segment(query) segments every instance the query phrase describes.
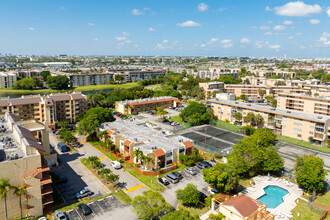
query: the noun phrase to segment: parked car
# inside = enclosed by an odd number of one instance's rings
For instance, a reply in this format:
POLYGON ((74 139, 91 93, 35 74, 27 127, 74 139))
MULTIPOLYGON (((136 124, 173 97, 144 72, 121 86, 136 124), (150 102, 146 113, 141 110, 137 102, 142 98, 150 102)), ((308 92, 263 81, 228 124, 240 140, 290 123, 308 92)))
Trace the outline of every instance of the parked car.
POLYGON ((158 182, 165 186, 170 184, 168 180, 163 177, 164 178, 158 178, 158 182))
POLYGON ((171 174, 175 175, 180 181, 183 177, 181 173, 177 172, 172 172, 171 174))
POLYGON ((55 214, 55 220, 67 220, 68 219, 63 211, 56 211, 55 214))
POLYGON ((199 200, 203 203, 205 203, 205 198, 208 196, 206 195, 202 192, 199 191, 199 200))
POLYGON ((81 203, 78 205, 78 209, 80 209, 82 211, 83 215, 88 215, 92 213, 92 212, 91 208, 87 205, 83 203, 81 203))
POLYGON ((67 152, 68 150, 68 148, 64 142, 59 142, 57 145, 58 149, 62 152, 67 152))
POLYGON ((195 175, 198 173, 195 171, 196 170, 190 167, 187 168, 185 168, 184 171, 189 174, 194 176, 195 175))
POLYGON ((76 198, 79 199, 92 195, 92 192, 87 188, 80 191, 81 192, 76 193, 76 198))
POLYGON ((206 164, 204 165, 208 166, 208 168, 212 167, 212 164, 207 161, 201 161, 201 163, 206 164))
POLYGON ((211 195, 216 194, 220 192, 218 190, 214 188, 210 188, 209 190, 208 188, 208 192, 210 192, 210 194, 213 194, 211 195))
POLYGON ((49 220, 44 216, 39 218, 37 219, 39 220, 49 220))
POLYGON ((116 161, 112 161, 110 162, 111 166, 112 166, 116 169, 120 169, 121 167, 121 166, 120 162, 116 161))
POLYGON ((199 163, 197 163, 196 166, 201 169, 204 169, 209 168, 207 165, 201 162, 199 163))
POLYGON ((176 177, 178 176, 176 176, 171 173, 172 174, 167 174, 164 176, 169 182, 174 183, 174 184, 179 182, 179 179, 176 177))

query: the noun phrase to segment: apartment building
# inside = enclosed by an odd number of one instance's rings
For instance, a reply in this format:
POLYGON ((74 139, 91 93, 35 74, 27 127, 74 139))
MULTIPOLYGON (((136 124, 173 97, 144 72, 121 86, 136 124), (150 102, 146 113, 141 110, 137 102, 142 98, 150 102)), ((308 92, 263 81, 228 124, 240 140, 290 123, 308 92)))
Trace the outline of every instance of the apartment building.
POLYGON ((217 93, 223 92, 224 90, 224 83, 222 82, 205 82, 203 83, 199 83, 199 87, 203 89, 205 97, 209 97, 210 98, 214 92, 217 93))
POLYGON ((6 98, 0 100, 0 116, 5 114, 7 112, 17 115, 20 119, 27 120, 34 119, 39 121, 43 123, 48 123, 50 127, 55 128, 55 123, 61 121, 76 122, 78 114, 86 112, 88 109, 88 105, 87 96, 80 93, 73 93, 71 94, 62 93, 58 94, 52 94, 45 96, 30 96, 12 99, 6 98))
POLYGON ((143 111, 152 110, 156 110, 158 106, 159 107, 162 107, 167 108, 172 106, 176 107, 183 103, 177 99, 178 98, 167 96, 163 96, 161 97, 148 98, 142 99, 132 100, 120 101, 116 102, 115 109, 115 111, 120 112, 124 114, 136 114, 143 111))
MULTIPOLYGON (((49 164, 54 164, 57 160, 57 154, 50 149, 49 140, 49 134, 47 126, 35 120, 27 120, 23 121, 16 116, 7 112, 5 115, 0 117, 0 124, 1 128, 0 137, 0 176, 9 179, 10 185, 18 187, 24 185, 26 186, 26 195, 22 195, 22 214, 37 217, 44 214, 52 209, 53 198, 52 196, 53 190, 51 185, 52 181, 49 174, 49 164)), ((13 194, 14 189, 10 189, 7 195, 7 207, 8 219, 15 219, 20 216, 19 197, 13 194)), ((0 210, 0 219, 5 219, 5 211, 2 207, 0 210)), ((4 200, 0 200, 0 206, 4 207, 4 200)))
POLYGON ((141 169, 148 170, 158 170, 166 168, 173 167, 174 163, 178 163, 180 154, 189 155, 192 153, 193 143, 191 140, 181 136, 173 136, 171 132, 162 130, 155 130, 151 124, 135 119, 125 120, 103 123, 100 127, 100 131, 104 130, 108 131, 109 137, 114 143, 116 147, 115 151, 120 152, 121 155, 128 160, 134 160, 135 163, 139 163, 139 160, 133 156, 134 150, 138 149, 142 151, 144 155, 152 158, 153 163, 143 164, 143 162, 141 169))
MULTIPOLYGON (((317 79, 305 80, 304 81, 298 80, 290 80, 278 79, 274 79, 262 77, 248 76, 246 76, 241 78, 243 83, 245 82, 249 82, 246 84, 253 85, 258 85, 275 86, 279 84, 280 84, 288 86, 298 86, 302 87, 304 86, 314 88, 315 85, 317 89, 321 81, 317 79)), ((321 84, 321 88, 323 88, 323 87, 321 84)))
POLYGON ((14 84, 17 80, 17 79, 16 75, 12 73, 8 73, 0 72, 0 89, 11 88, 15 85, 14 84))
POLYGON ((121 72, 120 74, 125 77, 125 82, 136 82, 144 80, 155 79, 162 75, 164 76, 166 75, 166 71, 164 70, 137 70, 133 71, 129 71, 121 72))
POLYGON ((16 74, 17 77, 24 78, 29 78, 38 77, 40 76, 40 72, 42 71, 36 70, 18 70, 20 71, 16 71, 12 73, 16 74))
MULTIPOLYGON (((314 143, 323 143, 328 137, 328 130, 330 122, 330 117, 317 115, 303 112, 284 109, 275 108, 249 103, 245 103, 232 100, 223 100, 214 98, 216 99, 207 99, 208 103, 212 108, 216 117, 220 120, 228 120, 233 123, 245 126, 246 125, 250 125, 250 123, 245 123, 243 119, 249 112, 253 112, 255 115, 259 114, 264 118, 263 123, 258 126, 260 127, 267 127, 273 130, 275 134, 286 136, 300 140, 309 141, 309 137, 313 137, 314 143), (236 120, 234 116, 236 112, 240 112, 243 118, 236 120)), ((253 119, 251 125, 255 125, 253 119)))
POLYGON ((89 74, 68 74, 69 80, 69 84, 71 87, 74 86, 81 86, 98 85, 109 84, 109 81, 114 79, 113 78, 114 74, 112 73, 93 73, 89 74))

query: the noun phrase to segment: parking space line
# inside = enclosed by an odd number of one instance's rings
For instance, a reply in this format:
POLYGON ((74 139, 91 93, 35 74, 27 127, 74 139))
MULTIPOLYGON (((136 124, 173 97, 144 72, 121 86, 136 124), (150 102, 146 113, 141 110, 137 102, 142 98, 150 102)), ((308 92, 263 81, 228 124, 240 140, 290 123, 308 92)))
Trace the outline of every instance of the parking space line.
POLYGON ((144 186, 145 185, 141 184, 130 188, 124 191, 127 193, 129 193, 144 187, 144 186))
POLYGON ((113 209, 114 207, 106 198, 105 200, 113 209))
POLYGON ((102 211, 103 212, 105 212, 101 206, 99 205, 97 201, 95 201, 95 202, 102 211))
POLYGON ((99 160, 102 160, 108 158, 106 157, 103 157, 99 158, 99 160))
POLYGON ((80 214, 77 210, 78 209, 74 209, 80 218, 82 220, 83 220, 82 216, 80 214))

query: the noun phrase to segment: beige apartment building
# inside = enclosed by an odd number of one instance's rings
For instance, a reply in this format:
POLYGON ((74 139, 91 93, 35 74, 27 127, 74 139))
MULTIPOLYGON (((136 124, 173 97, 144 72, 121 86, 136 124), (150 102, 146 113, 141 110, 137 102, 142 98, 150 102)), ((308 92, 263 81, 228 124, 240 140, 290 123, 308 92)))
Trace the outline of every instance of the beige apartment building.
POLYGON ((12 99, 8 98, 4 98, 0 100, 0 116, 6 114, 4 113, 9 112, 16 115, 20 118, 26 120, 34 119, 39 121, 43 123, 48 123, 50 127, 54 127, 56 122, 62 121, 77 122, 77 114, 86 112, 88 109, 88 105, 87 96, 80 93, 74 93, 70 94, 63 93, 59 94, 52 94, 45 96, 30 96, 12 99))
MULTIPOLYGON (((49 132, 47 126, 35 120, 27 120, 23 121, 16 116, 7 112, 5 115, 0 117, 0 124, 1 128, 5 128, 6 132, 0 131, 0 176, 9 179, 10 185, 18 187, 24 185, 26 186, 26 195, 22 196, 22 212, 24 216, 37 217, 47 212, 51 211, 53 200, 52 194, 53 190, 51 185, 52 181, 48 172, 50 165, 57 161, 57 154, 50 149, 49 140, 49 132)), ((10 189, 7 195, 7 210, 9 219, 14 219, 20 216, 20 212, 19 197, 13 194, 14 189, 10 189)), ((0 219, 5 219, 5 210, 1 207, 0 212, 0 219)), ((0 207, 4 206, 4 200, 0 200, 0 207)))
POLYGON ((15 74, 11 73, 6 73, 0 72, 0 89, 11 88, 15 85, 14 84, 17 80, 17 78, 15 74))
MULTIPOLYGON (((257 126, 262 127, 266 127, 272 129, 275 134, 286 136, 300 140, 309 141, 309 137, 313 137, 314 142, 321 144, 325 142, 328 137, 328 130, 330 122, 330 117, 290 110, 275 108, 249 103, 245 103, 231 100, 211 99, 207 99, 208 103, 212 108, 216 117, 220 120, 227 120, 231 123, 245 126, 246 125, 250 125, 250 123, 245 123, 243 119, 249 112, 253 112, 255 115, 260 114, 263 118, 263 123, 257 126), (240 112, 242 116, 242 119, 235 119, 235 112, 240 112)), ((251 124, 256 126, 256 123, 252 120, 251 124)))
POLYGON ((183 102, 180 101, 176 98, 168 96, 163 96, 161 97, 147 98, 143 99, 131 100, 121 101, 117 101, 115 105, 115 111, 125 114, 136 114, 143 111, 152 110, 156 110, 158 106, 159 107, 162 107, 167 108, 172 106, 176 107, 183 102))
POLYGON ((154 163, 143 164, 142 169, 147 170, 158 170, 171 167, 178 163, 180 154, 189 155, 192 153, 192 149, 194 145, 191 140, 182 136, 173 136, 171 132, 167 131, 155 130, 151 124, 144 122, 140 120, 132 119, 131 120, 117 121, 107 123, 103 123, 100 127, 100 131, 108 131, 109 138, 113 141, 116 146, 114 151, 120 153, 125 160, 130 160, 136 163, 140 162, 133 155, 134 150, 138 149, 142 151, 144 155, 152 158, 154 163))
POLYGON ((222 82, 205 82, 203 83, 199 83, 199 87, 203 89, 205 97, 210 98, 214 92, 216 93, 220 93, 224 91, 224 83, 222 82))

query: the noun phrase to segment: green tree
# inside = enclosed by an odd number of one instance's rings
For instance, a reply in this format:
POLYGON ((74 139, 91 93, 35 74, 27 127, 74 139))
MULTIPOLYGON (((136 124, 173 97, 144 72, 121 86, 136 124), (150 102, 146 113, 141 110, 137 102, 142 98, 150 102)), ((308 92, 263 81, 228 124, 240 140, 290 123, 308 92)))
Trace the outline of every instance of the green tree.
POLYGON ((115 80, 118 81, 123 81, 125 79, 124 76, 120 75, 115 75, 115 80))
POLYGON ((158 192, 153 191, 149 190, 150 191, 144 191, 142 196, 140 195, 137 196, 133 199, 132 204, 133 209, 140 219, 147 220, 158 218, 162 215, 164 215, 170 212, 171 212, 172 208, 170 204, 166 202, 163 196, 158 192))
POLYGON ((36 80, 32 78, 26 78, 19 80, 14 83, 14 89, 23 90, 31 90, 36 89, 37 85, 36 80))
POLYGON ((207 109, 205 105, 201 103, 195 102, 191 102, 185 109, 180 112, 180 117, 183 121, 192 123, 194 125, 208 124, 211 118, 211 116, 207 111, 207 109))
POLYGON ((179 209, 169 213, 161 217, 160 220, 198 220, 200 219, 198 215, 196 214, 194 215, 192 214, 188 211, 183 209, 179 209))
POLYGON ((234 188, 238 182, 238 176, 227 164, 221 163, 217 163, 216 165, 208 169, 204 169, 203 172, 204 180, 213 187, 217 189, 221 192, 227 192, 234 188))
POLYGON ((41 77, 42 75, 43 80, 46 82, 48 76, 51 76, 50 71, 41 71, 40 74, 41 77))
POLYGON ((216 214, 211 213, 209 216, 210 219, 213 220, 225 220, 226 219, 225 215, 224 215, 220 212, 216 214))
POLYGON ((234 117, 235 119, 240 121, 241 119, 242 121, 242 113, 240 112, 235 112, 234 117))
POLYGON ((183 205, 188 206, 192 206, 196 207, 198 205, 199 201, 199 192, 196 185, 191 184, 187 184, 187 186, 183 189, 179 189, 174 193, 176 193, 176 197, 183 205))
POLYGON ((140 149, 141 148, 136 148, 133 152, 133 158, 134 156, 137 160, 136 162, 137 164, 140 160, 141 163, 141 160, 143 153, 140 149))
POLYGON ((243 119, 244 122, 247 123, 251 123, 251 125, 253 121, 255 116, 253 112, 248 112, 248 113, 243 119))
POLYGON ((25 195, 26 193, 26 186, 24 185, 19 186, 21 187, 14 187, 14 191, 13 194, 19 197, 20 214, 20 218, 23 219, 22 208, 22 195, 25 195))
POLYGON ((119 175, 118 175, 111 173, 109 175, 108 173, 105 177, 108 184, 108 182, 112 185, 114 185, 119 179, 119 175))
POLYGON ((324 186, 325 177, 327 173, 324 169, 324 161, 319 157, 312 155, 306 155, 299 157, 299 155, 296 159, 295 170, 295 175, 297 182, 301 188, 310 193, 314 191, 317 192, 321 192, 324 186))
POLYGON ((63 128, 69 125, 69 122, 67 121, 59 121, 57 124, 57 126, 61 127, 62 128, 63 128))
POLYGON ((99 132, 97 136, 100 138, 98 139, 104 140, 105 144, 106 143, 109 136, 108 135, 108 131, 104 130, 104 131, 99 132))
POLYGON ((108 168, 102 168, 99 173, 99 175, 103 178, 107 175, 113 172, 108 168))
POLYGON ((271 107, 272 107, 276 108, 277 106, 277 100, 276 99, 272 99, 271 102, 271 107))
POLYGON ((51 76, 47 77, 47 84, 51 89, 62 90, 67 89, 69 84, 69 78, 65 76, 58 75, 54 77, 51 76))
POLYGON ((257 130, 250 125, 249 126, 245 126, 243 127, 244 131, 244 135, 245 134, 248 136, 250 136, 257 130))
POLYGON ((258 127, 260 127, 264 121, 264 119, 260 114, 256 114, 258 115, 255 115, 254 120, 258 127))
POLYGON ((9 179, 2 177, 0 177, 0 200, 4 200, 5 215, 5 219, 7 220, 8 219, 7 214, 7 194, 11 187, 10 182, 9 184, 9 179))

